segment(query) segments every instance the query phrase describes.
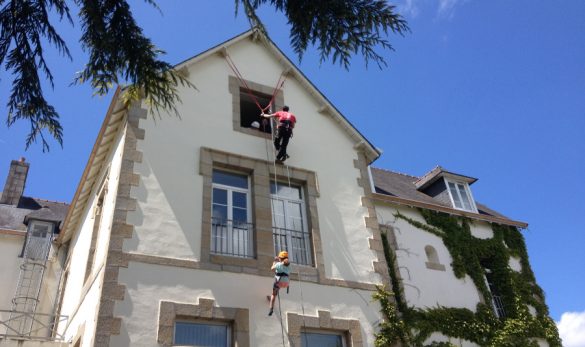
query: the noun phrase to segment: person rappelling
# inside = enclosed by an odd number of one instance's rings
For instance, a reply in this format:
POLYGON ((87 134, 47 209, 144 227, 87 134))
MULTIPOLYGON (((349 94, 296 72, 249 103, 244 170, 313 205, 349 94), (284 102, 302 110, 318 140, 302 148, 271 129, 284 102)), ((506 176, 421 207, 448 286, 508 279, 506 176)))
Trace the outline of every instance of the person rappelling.
POLYGON ((268 314, 270 317, 273 313, 275 300, 278 295, 281 288, 288 288, 289 284, 290 263, 288 257, 288 251, 281 251, 278 255, 274 260, 271 269, 275 271, 275 279, 273 285, 272 294, 270 297, 269 306, 269 310, 268 314))
POLYGON ((275 138, 274 139, 274 146, 278 153, 275 159, 280 162, 284 162, 289 156, 287 153, 287 146, 289 141, 293 134, 293 129, 296 123, 296 118, 293 114, 289 112, 289 106, 284 106, 281 111, 276 112, 272 114, 262 114, 263 117, 267 118, 274 117, 278 119, 278 124, 275 138))

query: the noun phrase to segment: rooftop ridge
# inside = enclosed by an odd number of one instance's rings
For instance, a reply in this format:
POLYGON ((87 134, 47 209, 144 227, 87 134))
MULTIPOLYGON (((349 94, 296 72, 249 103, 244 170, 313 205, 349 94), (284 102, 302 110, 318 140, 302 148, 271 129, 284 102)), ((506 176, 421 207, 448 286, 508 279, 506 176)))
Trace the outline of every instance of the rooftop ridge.
POLYGON ((411 178, 419 179, 419 177, 408 174, 407 174, 400 172, 388 169, 375 167, 371 167, 375 169, 384 171, 392 173, 397 174, 411 178))
POLYGON ((60 201, 53 200, 49 200, 35 197, 27 196, 22 196, 24 197, 32 199, 39 201, 42 201, 54 203, 65 205, 69 205, 69 203, 60 201))

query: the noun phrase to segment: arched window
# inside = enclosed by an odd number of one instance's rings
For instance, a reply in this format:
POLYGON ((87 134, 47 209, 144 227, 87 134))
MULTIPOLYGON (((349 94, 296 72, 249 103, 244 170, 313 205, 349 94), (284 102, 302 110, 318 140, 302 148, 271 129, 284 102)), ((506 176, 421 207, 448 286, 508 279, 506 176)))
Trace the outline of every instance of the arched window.
POLYGON ((426 264, 427 268, 435 270, 445 271, 445 266, 440 263, 436 249, 432 246, 428 245, 426 246, 425 247, 425 252, 427 259, 427 260, 426 264))

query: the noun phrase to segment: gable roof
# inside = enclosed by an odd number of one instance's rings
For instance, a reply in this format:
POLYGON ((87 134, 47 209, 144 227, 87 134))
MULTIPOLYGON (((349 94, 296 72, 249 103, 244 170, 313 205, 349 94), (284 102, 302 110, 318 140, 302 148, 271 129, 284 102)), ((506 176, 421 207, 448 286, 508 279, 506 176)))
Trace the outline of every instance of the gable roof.
MULTIPOLYGON (((528 223, 513 220, 503 215, 476 201, 476 205, 478 209, 478 213, 458 210, 451 207, 451 206, 420 191, 417 186, 417 182, 427 179, 428 174, 420 178, 383 169, 371 167, 371 174, 375 189, 374 197, 374 201, 395 203, 415 207, 419 207, 452 214, 464 216, 474 219, 514 226, 522 228, 526 228, 528 223)), ((431 171, 433 177, 443 169, 439 166, 431 171)))
POLYGON ((175 70, 186 71, 188 67, 206 58, 215 54, 225 54, 225 50, 230 46, 247 39, 257 42, 261 42, 277 59, 284 67, 283 71, 288 71, 288 74, 294 76, 301 85, 303 85, 310 94, 317 99, 321 105, 319 112, 325 115, 331 116, 355 142, 354 148, 364 150, 369 164, 370 164, 380 157, 381 152, 362 134, 353 125, 302 72, 282 51, 271 39, 263 34, 259 29, 253 28, 188 59, 174 66, 175 70))

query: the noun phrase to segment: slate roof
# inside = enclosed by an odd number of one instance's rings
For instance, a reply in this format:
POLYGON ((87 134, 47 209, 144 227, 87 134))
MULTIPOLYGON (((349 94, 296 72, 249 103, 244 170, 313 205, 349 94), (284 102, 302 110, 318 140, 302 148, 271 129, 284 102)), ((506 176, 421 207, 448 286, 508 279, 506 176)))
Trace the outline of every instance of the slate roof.
MULTIPOLYGON (((452 206, 436 199, 417 190, 415 183, 421 178, 419 177, 413 176, 382 169, 371 167, 372 178, 377 193, 416 201, 424 203, 433 204, 451 208, 452 206)), ((475 201, 479 214, 503 218, 507 218, 507 217, 476 201, 475 201)))
POLYGON ((0 229, 16 230, 21 231, 26 231, 28 220, 33 219, 46 221, 57 222, 59 228, 66 215, 69 205, 64 203, 22 196, 17 206, 4 204, 0 204, 0 229))

